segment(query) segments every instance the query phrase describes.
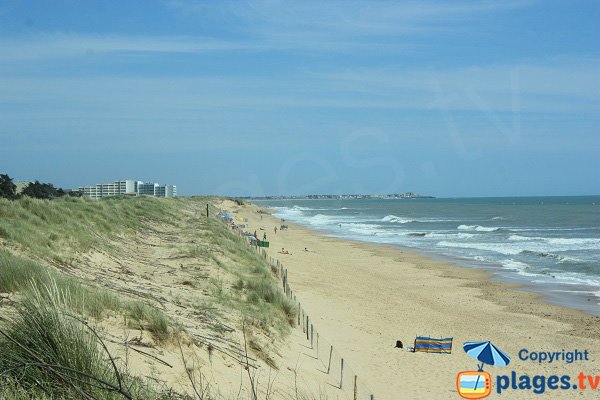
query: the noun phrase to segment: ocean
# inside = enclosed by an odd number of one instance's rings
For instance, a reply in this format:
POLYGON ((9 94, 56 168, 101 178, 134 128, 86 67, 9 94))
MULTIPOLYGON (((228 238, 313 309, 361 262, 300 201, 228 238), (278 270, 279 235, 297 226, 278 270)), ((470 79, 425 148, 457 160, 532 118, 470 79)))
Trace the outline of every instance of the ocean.
POLYGON ((366 242, 381 243, 413 249, 432 257, 446 259, 463 266, 482 268, 492 272, 496 279, 524 284, 525 289, 541 293, 547 301, 580 309, 594 315, 600 315, 600 196, 582 196, 578 197, 532 197, 404 199, 283 200, 259 200, 254 203, 277 210, 275 216, 319 231, 325 235, 366 242))

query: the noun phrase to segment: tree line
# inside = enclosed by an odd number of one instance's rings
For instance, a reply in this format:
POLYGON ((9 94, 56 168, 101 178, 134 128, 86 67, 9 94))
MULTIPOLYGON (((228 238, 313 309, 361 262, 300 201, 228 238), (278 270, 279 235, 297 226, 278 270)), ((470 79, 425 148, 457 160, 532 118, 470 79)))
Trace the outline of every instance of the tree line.
POLYGON ((17 186, 14 184, 13 179, 6 174, 0 174, 0 198, 16 199, 22 196, 41 199, 51 199, 61 197, 67 195, 73 197, 81 197, 82 195, 81 191, 66 191, 61 188, 56 188, 52 183, 42 183, 37 180, 35 182, 31 182, 19 193, 17 193, 17 186))

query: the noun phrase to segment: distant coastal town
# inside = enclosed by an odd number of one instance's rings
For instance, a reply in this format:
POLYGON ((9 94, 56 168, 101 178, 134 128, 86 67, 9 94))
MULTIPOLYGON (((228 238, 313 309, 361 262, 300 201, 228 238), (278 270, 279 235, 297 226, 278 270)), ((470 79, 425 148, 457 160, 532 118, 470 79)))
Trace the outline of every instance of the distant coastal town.
POLYGON ((410 192, 399 194, 398 193, 392 194, 323 194, 303 195, 269 196, 251 197, 253 196, 239 197, 240 199, 251 200, 284 200, 295 199, 299 200, 306 199, 334 199, 338 200, 349 199, 412 199, 435 198, 434 196, 422 195, 410 192))

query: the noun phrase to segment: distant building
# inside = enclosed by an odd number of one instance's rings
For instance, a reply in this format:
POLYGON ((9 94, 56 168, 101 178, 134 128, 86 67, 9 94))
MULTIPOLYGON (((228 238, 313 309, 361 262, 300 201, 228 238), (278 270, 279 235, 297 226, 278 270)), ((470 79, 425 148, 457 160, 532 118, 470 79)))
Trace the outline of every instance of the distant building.
POLYGON ((90 186, 82 186, 74 190, 82 192, 84 196, 96 199, 111 196, 136 196, 145 195, 157 197, 175 197, 177 194, 176 185, 160 185, 157 183, 151 183, 134 180, 120 180, 110 183, 102 184, 98 184, 90 186))
POLYGON ((156 196, 157 190, 159 188, 159 184, 157 183, 149 183, 137 182, 137 194, 139 195, 143 195, 156 196))

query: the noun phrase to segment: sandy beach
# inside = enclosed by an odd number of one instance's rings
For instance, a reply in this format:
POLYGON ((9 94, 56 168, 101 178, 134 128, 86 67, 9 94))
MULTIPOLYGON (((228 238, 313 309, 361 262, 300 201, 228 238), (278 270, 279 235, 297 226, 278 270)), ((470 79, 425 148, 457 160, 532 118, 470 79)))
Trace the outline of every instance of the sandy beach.
POLYGON ((570 375, 572 382, 577 383, 577 374, 600 375, 600 318, 567 308, 544 303, 538 295, 524 291, 513 285, 492 281, 486 272, 430 259, 413 252, 387 246, 354 242, 332 238, 287 222, 290 229, 274 231, 282 221, 267 214, 260 214, 256 205, 246 205, 238 209, 238 215, 248 219, 248 232, 256 231, 261 239, 265 232, 271 246, 266 250, 270 256, 279 260, 288 269, 290 286, 322 337, 332 343, 359 377, 373 390, 376 399, 459 399, 456 387, 457 372, 476 369, 478 363, 462 350, 463 342, 490 340, 513 359, 507 367, 487 367, 494 385, 491 398, 598 398, 599 391, 548 390, 538 395, 529 390, 507 390, 500 395, 496 393, 495 375, 530 375, 570 375), (393 348, 397 339, 411 347, 416 335, 455 338, 452 355, 415 353, 393 348), (533 352, 589 351, 588 361, 541 363, 520 359, 518 354, 523 349, 533 352), (291 254, 281 254, 282 247, 291 254))

